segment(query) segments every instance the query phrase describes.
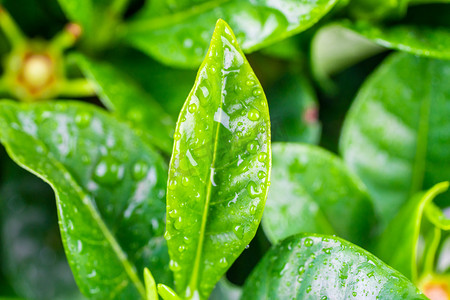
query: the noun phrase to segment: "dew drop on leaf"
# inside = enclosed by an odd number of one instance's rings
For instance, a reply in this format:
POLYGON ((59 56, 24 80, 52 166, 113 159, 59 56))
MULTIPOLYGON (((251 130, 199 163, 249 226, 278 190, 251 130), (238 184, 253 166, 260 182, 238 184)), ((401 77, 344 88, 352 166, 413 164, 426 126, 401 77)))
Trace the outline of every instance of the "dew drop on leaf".
POLYGON ((236 235, 239 239, 242 239, 244 234, 244 228, 242 226, 238 225, 234 227, 233 230, 236 235))
POLYGON ((133 178, 138 181, 139 180, 143 179, 147 174, 149 169, 149 165, 144 161, 143 160, 139 160, 133 165, 132 174, 133 178))
POLYGON ((308 247, 310 247, 314 245, 314 243, 312 239, 308 238, 307 237, 304 241, 304 245, 308 247))
POLYGON ((252 121, 256 121, 260 118, 260 114, 258 110, 254 108, 252 108, 248 113, 248 119, 252 121))
POLYGON ((255 141, 250 142, 247 146, 247 151, 252 154, 255 154, 258 150, 259 146, 257 142, 255 141))
POLYGON ((194 113, 197 109, 197 105, 194 103, 193 103, 188 106, 188 110, 190 113, 194 113))
POLYGON ((263 162, 265 162, 267 158, 267 154, 265 152, 261 152, 258 156, 258 161, 263 162))
POLYGON ((224 257, 222 257, 219 261, 219 266, 223 268, 224 268, 228 266, 228 262, 226 258, 224 257))
POLYGON ((123 178, 124 174, 124 167, 114 158, 110 156, 104 156, 98 163, 94 170, 94 178, 98 183, 108 185, 116 184, 118 182, 123 178))

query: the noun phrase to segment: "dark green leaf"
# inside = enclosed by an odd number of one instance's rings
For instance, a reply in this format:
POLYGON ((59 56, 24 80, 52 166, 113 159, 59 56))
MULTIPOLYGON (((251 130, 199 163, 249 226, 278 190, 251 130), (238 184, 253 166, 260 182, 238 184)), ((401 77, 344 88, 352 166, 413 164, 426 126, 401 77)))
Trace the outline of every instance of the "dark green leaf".
MULTIPOLYGON (((417 57, 404 53, 397 53, 386 60, 376 72, 368 79, 359 92, 345 121, 340 143, 341 150, 345 161, 362 179, 374 200, 376 211, 383 225, 386 225, 404 203, 417 192, 429 188, 439 182, 450 179, 450 152, 446 150, 450 140, 450 120, 448 116, 450 112, 450 87, 447 83, 447 79, 450 74, 450 62, 417 57)), ((443 198, 449 200, 448 196, 443 198)))
POLYGON ((277 1, 259 0, 219 0, 217 1, 208 1, 192 7, 166 15, 157 14, 152 5, 148 5, 148 10, 144 10, 128 24, 123 37, 125 41, 166 64, 183 67, 197 67, 201 62, 206 52, 208 46, 207 42, 211 36, 213 26, 218 18, 224 18, 235 30, 238 42, 246 52, 251 52, 262 48, 283 39, 305 30, 313 25, 333 7, 337 0, 318 0, 313 2, 306 0, 281 0, 277 1))
POLYGON ((445 192, 448 188, 449 184, 447 182, 438 184, 424 194, 420 194, 414 197, 406 204, 389 224, 382 235, 379 237, 374 249, 374 254, 409 278, 416 282, 417 278, 417 247, 423 214, 426 206, 439 194, 445 192))
POLYGON ((374 214, 371 201, 365 187, 359 179, 351 173, 338 157, 317 147, 307 145, 283 143, 275 143, 272 148, 273 154, 273 168, 271 178, 271 186, 265 210, 263 221, 264 231, 273 243, 280 241, 291 235, 304 232, 309 232, 325 234, 336 234, 359 244, 364 244, 368 239, 371 227, 374 222, 374 214))
POLYGON ((15 162, 37 175, 50 184, 55 191, 61 232, 67 256, 79 288, 89 299, 135 299, 146 296, 142 281, 144 267, 148 265, 160 282, 171 282, 168 270, 164 267, 168 262, 166 246, 163 238, 165 209, 164 204, 166 168, 162 160, 156 152, 136 136, 130 128, 94 106, 73 102, 22 105, 3 100, 0 104, 0 139, 15 162))
POLYGON ((152 97, 147 93, 135 82, 124 74, 107 63, 95 61, 77 54, 76 59, 85 74, 95 86, 101 100, 104 105, 115 113, 119 118, 129 121, 138 132, 153 145, 170 154, 173 143, 172 137, 175 124, 171 118, 152 97))
POLYGON ((373 41, 381 46, 391 49, 399 50, 417 55, 443 59, 450 59, 450 30, 447 28, 435 28, 422 26, 408 25, 397 25, 384 27, 364 22, 358 22, 353 24, 349 22, 343 22, 342 25, 349 29, 354 31, 373 41))
POLYGON ((171 267, 174 272, 177 290, 182 297, 206 299, 217 282, 254 236, 262 215, 267 193, 271 162, 270 139, 270 125, 266 99, 257 78, 239 47, 231 30, 222 19, 217 24, 207 56, 199 70, 195 84, 184 105, 179 117, 175 134, 175 142, 170 166, 167 202, 167 230, 166 234, 171 260, 171 267))
POLYGON ((318 120, 318 105, 314 89, 306 78, 298 75, 289 74, 283 77, 277 82, 267 92, 267 97, 269 100, 269 109, 271 118, 272 130, 272 141, 300 142, 316 144, 320 138, 321 126, 318 120))
POLYGON ((358 19, 366 19, 370 20, 377 21, 385 19, 398 18, 404 15, 406 12, 409 0, 394 0, 396 1, 388 0, 351 0, 349 3, 348 9, 351 15, 358 19))
POLYGON ((364 250, 340 238, 317 235, 298 235, 287 239, 271 249, 255 269, 245 284, 242 299, 334 299, 338 300, 357 299, 426 299, 409 280, 400 273, 385 264, 381 260, 364 250))

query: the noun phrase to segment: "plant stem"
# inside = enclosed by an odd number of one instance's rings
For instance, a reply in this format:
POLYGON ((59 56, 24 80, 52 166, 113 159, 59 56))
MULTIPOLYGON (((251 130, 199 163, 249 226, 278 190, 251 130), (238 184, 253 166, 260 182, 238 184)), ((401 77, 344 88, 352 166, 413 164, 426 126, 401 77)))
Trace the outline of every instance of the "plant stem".
POLYGON ((15 22, 8 12, 1 6, 0 7, 0 26, 3 30, 7 38, 11 44, 13 48, 18 47, 26 43, 26 38, 22 31, 15 22))
POLYGON ((59 95, 61 96, 70 97, 87 97, 94 96, 96 95, 94 87, 88 80, 84 79, 71 79, 73 80, 68 80, 62 83, 61 86, 59 95))
POLYGON ((69 23, 66 27, 53 38, 50 42, 49 48, 53 51, 58 52, 63 52, 64 50, 73 46, 80 36, 81 34, 81 27, 77 24, 73 23, 69 23))
POLYGON ((111 14, 116 17, 122 17, 128 5, 129 0, 113 0, 109 8, 111 14))

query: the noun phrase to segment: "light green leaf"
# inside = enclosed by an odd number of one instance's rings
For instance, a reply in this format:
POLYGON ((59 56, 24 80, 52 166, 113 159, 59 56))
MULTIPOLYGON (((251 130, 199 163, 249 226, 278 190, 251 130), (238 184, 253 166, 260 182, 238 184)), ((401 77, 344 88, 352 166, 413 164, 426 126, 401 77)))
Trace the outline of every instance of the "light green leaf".
POLYGON ((95 4, 93 0, 80 0, 76 1, 68 0, 58 0, 60 6, 63 11, 67 17, 71 21, 79 24, 83 29, 83 31, 89 32, 93 28, 95 21, 95 4))
POLYGON ((449 183, 445 182, 436 185, 424 194, 420 194, 411 199, 400 211, 394 219, 389 224, 382 235, 379 237, 374 249, 374 254, 409 278, 416 282, 417 278, 417 244, 419 236, 421 223, 425 207, 439 194, 444 192, 448 189, 449 183))
MULTIPOLYGON (((427 206, 425 210, 426 215, 430 222, 431 222, 437 227, 443 230, 450 230, 450 217, 445 215, 443 210, 440 208, 435 204, 431 202, 427 206)), ((446 208, 447 212, 448 210, 449 212, 450 208, 446 208)))
POLYGON ((273 166, 271 180, 271 185, 263 219, 263 229, 271 242, 275 243, 291 235, 306 232, 325 234, 336 234, 359 244, 364 244, 370 236, 370 229, 374 222, 374 214, 371 201, 364 186, 360 180, 349 171, 340 158, 320 148, 313 146, 289 143, 274 143, 272 148, 273 154, 273 166))
POLYGON ((249 300, 254 299, 334 299, 338 300, 357 299, 426 299, 410 281, 400 273, 390 267, 368 252, 346 241, 336 237, 317 235, 308 235, 304 234, 291 237, 278 244, 269 251, 254 270, 244 285, 243 299, 249 300))
POLYGON ((160 282, 171 283, 170 273, 167 267, 168 262, 167 249, 163 238, 165 209, 164 204, 166 168, 162 159, 153 149, 136 136, 130 128, 94 106, 69 101, 38 104, 18 104, 4 100, 0 104, 0 138, 8 153, 15 162, 49 183, 55 192, 61 233, 68 260, 80 289, 89 299, 131 299, 146 298, 142 277, 144 267, 150 267, 160 282))
POLYGON ((144 271, 144 278, 146 293, 146 300, 156 300, 160 299, 158 297, 157 287, 154 279, 151 273, 148 268, 145 268, 144 271))
MULTIPOLYGON (((376 212, 384 227, 406 201, 415 194, 439 182, 450 179, 450 153, 447 148, 450 137, 450 120, 447 116, 450 112, 450 87, 447 83, 447 79, 450 74, 450 62, 417 57, 404 53, 396 53, 385 61, 371 76, 362 87, 345 120, 340 143, 341 152, 347 164, 362 179, 374 201, 376 212)), ((449 197, 443 198, 448 204, 449 197)))
POLYGON ((397 25, 385 27, 361 21, 356 23, 346 22, 341 23, 341 25, 361 35, 386 48, 398 50, 421 56, 431 57, 441 59, 450 59, 450 30, 447 28, 436 28, 413 25, 397 25))
POLYGON ((267 193, 271 162, 270 139, 270 125, 266 99, 259 83, 244 55, 240 49, 230 28, 223 20, 218 20, 207 56, 200 68, 195 84, 184 105, 179 117, 175 134, 175 142, 169 172, 167 203, 167 230, 166 235, 171 259, 171 267, 174 272, 177 291, 181 296, 190 299, 196 298, 207 299, 215 284, 254 237, 261 218, 267 193))
POLYGON ((249 52, 257 50, 307 29, 317 22, 321 18, 334 6, 337 0, 319 0, 315 1, 301 0, 281 0, 277 1, 261 0, 220 0, 216 1, 200 1, 203 3, 166 15, 161 15, 151 4, 132 20, 124 30, 123 39, 128 43, 166 64, 175 66, 193 68, 199 66, 208 48, 207 42, 211 36, 213 26, 218 18, 223 18, 234 28, 238 42, 244 51, 249 52))
POLYGON ((155 146, 167 153, 171 153, 172 143, 172 139, 175 123, 172 119, 152 97, 147 93, 135 82, 126 75, 107 63, 96 61, 77 54, 76 59, 85 74, 96 89, 100 99, 107 108, 115 113, 118 117, 131 123, 141 136, 155 146))
POLYGON ((181 298, 177 295, 175 291, 174 291, 169 287, 163 284, 158 284, 157 289, 158 287, 158 292, 162 298, 164 300, 181 300, 181 298))

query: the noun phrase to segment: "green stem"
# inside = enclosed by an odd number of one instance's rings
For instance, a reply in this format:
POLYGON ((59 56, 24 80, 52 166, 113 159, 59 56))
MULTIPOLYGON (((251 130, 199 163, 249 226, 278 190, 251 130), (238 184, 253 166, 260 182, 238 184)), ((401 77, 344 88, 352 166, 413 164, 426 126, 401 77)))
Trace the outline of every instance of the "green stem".
POLYGON ((163 284, 158 284, 158 287, 157 285, 159 295, 165 300, 181 300, 181 298, 169 287, 163 284))
POLYGON ((436 254, 440 243, 441 237, 441 232, 440 228, 436 227, 434 227, 433 233, 432 240, 429 246, 425 255, 423 274, 430 274, 434 273, 435 261, 436 254))
POLYGON ((0 7, 0 26, 3 30, 7 38, 13 47, 17 47, 21 46, 26 43, 27 39, 26 37, 10 15, 1 5, 0 7))
POLYGON ((128 5, 129 0, 113 0, 113 1, 110 6, 109 9, 112 15, 116 16, 117 17, 122 17, 128 5))
POLYGON ((74 79, 72 80, 68 80, 62 83, 60 89, 59 95, 61 96, 68 97, 86 97, 95 96, 96 94, 94 87, 88 80, 84 79, 74 79))
POLYGON ((69 23, 64 29, 64 30, 59 33, 50 41, 49 48, 53 51, 58 52, 62 52, 67 49, 73 46, 80 36, 81 34, 81 27, 78 25, 73 23, 69 23))

